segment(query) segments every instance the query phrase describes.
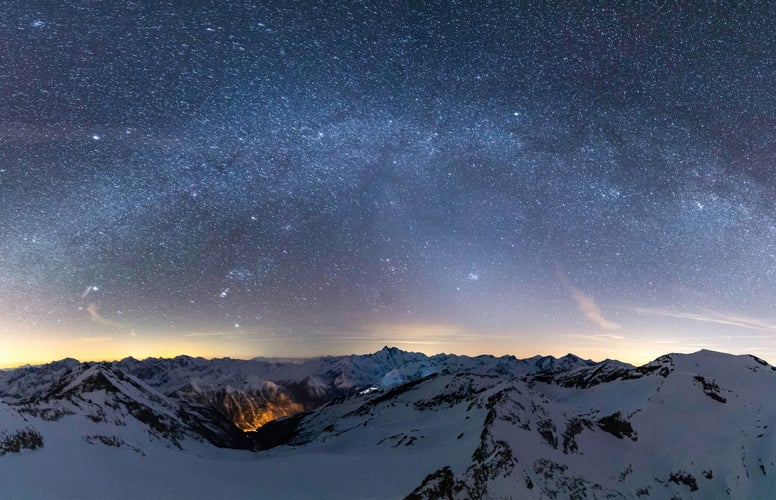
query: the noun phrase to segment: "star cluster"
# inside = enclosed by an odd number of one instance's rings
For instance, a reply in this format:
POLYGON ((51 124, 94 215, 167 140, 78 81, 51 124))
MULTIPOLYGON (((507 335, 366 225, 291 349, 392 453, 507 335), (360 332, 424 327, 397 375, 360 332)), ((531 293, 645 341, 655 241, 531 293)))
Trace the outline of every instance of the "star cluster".
POLYGON ((768 6, 650 2, 565 3, 531 7, 508 1, 466 2, 96 2, 1 1, 0 44, 0 332, 8 341, 1 363, 20 362, 28 350, 83 357, 85 345, 104 356, 191 352, 206 355, 301 355, 368 350, 389 343, 430 351, 579 354, 642 361, 670 350, 718 349, 776 358, 772 297, 776 296, 776 91, 775 17, 768 6))

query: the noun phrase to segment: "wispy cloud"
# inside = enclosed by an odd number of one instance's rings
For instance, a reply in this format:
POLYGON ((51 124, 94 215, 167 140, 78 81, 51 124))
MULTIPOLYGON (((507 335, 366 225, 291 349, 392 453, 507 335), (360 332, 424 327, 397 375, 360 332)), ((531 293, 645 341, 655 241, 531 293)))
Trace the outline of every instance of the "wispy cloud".
POLYGON ((224 337, 228 336, 230 337, 250 335, 251 334, 247 332, 237 331, 214 331, 210 332, 192 332, 179 335, 182 337, 224 337))
POLYGON ((595 301, 592 296, 586 294, 571 284, 565 275, 560 265, 556 263, 556 273, 560 281, 569 292, 576 303, 579 310, 589 321, 604 330, 618 330, 623 329, 621 325, 604 317, 603 313, 595 301))
POLYGON ((712 312, 697 313, 691 312, 678 312, 661 309, 635 308, 632 310, 640 314, 665 317, 716 324, 772 333, 776 333, 776 324, 755 318, 751 318, 735 315, 731 315, 712 312))
POLYGON ((97 304, 92 301, 86 308, 86 310, 90 316, 90 320, 96 323, 107 326, 116 327, 122 327, 119 323, 113 321, 102 316, 99 312, 97 304))
POLYGON ((579 339, 587 341, 600 342, 607 341, 605 342, 617 341, 621 341, 626 339, 626 337, 622 335, 612 334, 592 334, 588 335, 584 334, 568 334, 568 337, 579 339))
POLYGON ((406 340, 419 340, 417 339, 430 340, 457 338, 472 334, 467 329, 459 325, 444 323, 385 323, 370 325, 366 330, 374 336, 383 337, 391 337, 406 340))
POLYGON ((591 296, 587 295, 576 288, 569 285, 569 290, 579 309, 585 316, 588 320, 600 328, 606 330, 618 330, 623 329, 621 325, 605 318, 600 308, 591 296))

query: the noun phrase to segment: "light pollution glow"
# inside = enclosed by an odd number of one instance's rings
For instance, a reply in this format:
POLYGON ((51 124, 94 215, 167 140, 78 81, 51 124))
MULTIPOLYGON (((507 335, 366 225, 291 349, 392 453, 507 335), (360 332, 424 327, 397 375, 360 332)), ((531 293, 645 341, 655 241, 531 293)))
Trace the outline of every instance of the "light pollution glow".
POLYGON ((377 351, 386 345, 432 355, 442 352, 472 356, 484 354, 511 355, 521 358, 542 355, 562 356, 570 352, 584 358, 598 361, 609 358, 640 365, 668 352, 692 352, 703 348, 737 354, 753 354, 770 362, 776 359, 774 344, 776 326, 758 320, 714 314, 681 314, 668 311, 636 309, 632 312, 650 326, 624 328, 614 331, 596 328, 568 333, 560 331, 477 331, 449 323, 390 323, 370 325, 349 332, 299 335, 283 334, 267 331, 174 331, 132 330, 118 335, 113 327, 86 335, 64 330, 36 330, 29 326, 19 328, 15 336, 9 328, 3 330, 4 343, 0 351, 0 366, 5 368, 28 364, 39 364, 70 357, 84 361, 115 360, 130 356, 140 359, 148 357, 174 357, 182 354, 206 358, 229 357, 243 359, 258 357, 301 358, 328 355, 363 354, 377 351), (750 329, 751 335, 741 332, 750 329))

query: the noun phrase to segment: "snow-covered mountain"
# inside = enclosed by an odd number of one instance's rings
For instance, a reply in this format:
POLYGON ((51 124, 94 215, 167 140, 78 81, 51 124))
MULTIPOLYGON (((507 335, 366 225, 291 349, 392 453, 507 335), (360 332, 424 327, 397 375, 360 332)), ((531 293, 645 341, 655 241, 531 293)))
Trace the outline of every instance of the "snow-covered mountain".
POLYGON ((136 360, 130 358, 114 363, 82 363, 72 360, 0 372, 0 475, 5 497, 238 498, 768 498, 776 489, 776 399, 776 369, 758 358, 703 351, 691 355, 669 354, 639 368, 612 360, 596 363, 570 355, 560 358, 429 356, 386 348, 374 354, 293 361, 181 358, 136 360))
POLYGON ((774 369, 755 357, 738 357, 706 351, 690 355, 668 355, 637 369, 626 369, 611 362, 559 374, 554 382, 513 381, 496 384, 476 402, 488 409, 477 450, 466 470, 442 468, 430 474, 413 494, 413 498, 435 498, 441 495, 456 498, 488 497, 545 498, 770 498, 776 491, 776 437, 771 430, 776 422, 776 409, 772 396, 776 383, 774 369))
MULTIPOLYGON (((313 409, 329 400, 371 388, 385 389, 446 370, 514 376, 538 372, 547 373, 594 364, 571 355, 558 359, 551 357, 537 357, 522 361, 510 356, 498 358, 491 356, 470 357, 449 355, 428 356, 386 347, 374 354, 316 358, 283 362, 269 359, 239 360, 226 358, 210 360, 181 356, 171 359, 149 358, 141 361, 130 357, 109 366, 135 377, 165 396, 197 406, 209 408, 221 413, 243 431, 254 430, 272 420, 313 409)), ((66 359, 50 364, 0 372, 0 398, 10 401, 29 399, 45 393, 64 376, 80 366, 78 360, 66 359)))

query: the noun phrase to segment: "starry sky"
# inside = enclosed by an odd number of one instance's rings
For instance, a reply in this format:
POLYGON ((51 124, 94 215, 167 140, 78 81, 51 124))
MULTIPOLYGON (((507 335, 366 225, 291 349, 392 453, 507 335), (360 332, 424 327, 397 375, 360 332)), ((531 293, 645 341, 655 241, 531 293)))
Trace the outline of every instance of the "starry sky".
POLYGON ((374 351, 386 344, 422 352, 579 355, 641 363, 668 352, 689 352, 704 348, 757 355, 776 363, 776 14, 766 2, 619 2, 409 1, 197 1, 0 0, 0 366, 70 357, 91 359, 189 354, 209 357, 300 356, 374 351))

